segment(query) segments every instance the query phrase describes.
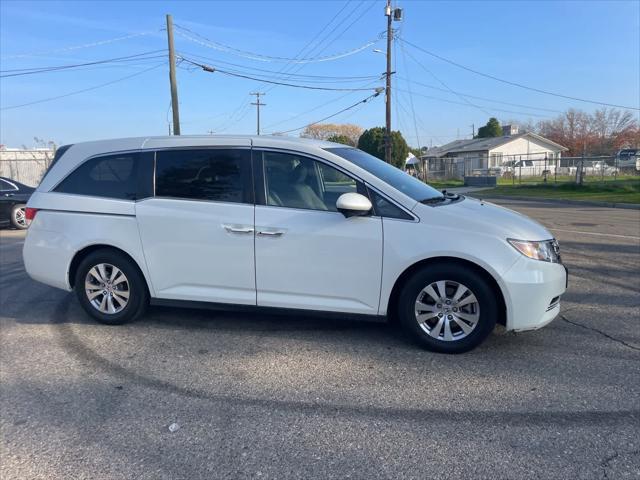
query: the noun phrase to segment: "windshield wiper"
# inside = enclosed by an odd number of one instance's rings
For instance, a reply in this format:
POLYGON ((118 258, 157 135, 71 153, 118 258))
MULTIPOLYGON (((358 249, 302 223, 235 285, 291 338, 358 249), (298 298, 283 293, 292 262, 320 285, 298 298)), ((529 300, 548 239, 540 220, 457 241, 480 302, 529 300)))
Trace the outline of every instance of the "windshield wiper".
POLYGON ((438 197, 431 197, 420 200, 420 203, 427 204, 440 203, 447 200, 448 198, 444 196, 440 196, 438 197))

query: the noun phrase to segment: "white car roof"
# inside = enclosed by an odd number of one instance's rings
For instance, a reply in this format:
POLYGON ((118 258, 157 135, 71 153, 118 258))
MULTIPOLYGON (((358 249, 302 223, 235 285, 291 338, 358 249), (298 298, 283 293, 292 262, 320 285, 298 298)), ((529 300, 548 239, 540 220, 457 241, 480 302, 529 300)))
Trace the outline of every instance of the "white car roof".
POLYGON ((296 147, 303 146, 319 148, 344 147, 344 145, 326 141, 307 138, 267 135, 182 135, 178 136, 163 136, 135 137, 111 139, 74 143, 74 147, 84 146, 93 148, 97 151, 104 150, 104 152, 135 148, 140 149, 148 149, 178 147, 182 146, 229 145, 240 146, 245 145, 279 147, 296 147))
POLYGON ((318 149, 334 147, 345 147, 345 145, 319 140, 294 137, 276 136, 240 135, 186 135, 182 136, 166 136, 136 137, 100 140, 71 144, 68 149, 42 181, 39 187, 39 191, 48 191, 78 165, 88 158, 96 155, 135 150, 146 150, 179 147, 231 146, 236 147, 264 147, 288 149, 310 154, 319 153, 318 149))

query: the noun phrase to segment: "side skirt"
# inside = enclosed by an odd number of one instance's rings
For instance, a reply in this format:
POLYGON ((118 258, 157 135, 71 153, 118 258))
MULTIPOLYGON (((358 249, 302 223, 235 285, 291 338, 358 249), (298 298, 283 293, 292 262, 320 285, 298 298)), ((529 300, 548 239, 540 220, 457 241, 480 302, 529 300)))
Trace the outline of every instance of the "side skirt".
POLYGON ((351 313, 314 310, 272 307, 221 303, 183 300, 182 300, 151 298, 150 305, 154 306, 187 308, 223 311, 244 312, 258 314, 280 315, 287 316, 306 316, 321 317, 331 319, 344 319, 383 323, 388 321, 387 316, 377 315, 357 314, 351 313))

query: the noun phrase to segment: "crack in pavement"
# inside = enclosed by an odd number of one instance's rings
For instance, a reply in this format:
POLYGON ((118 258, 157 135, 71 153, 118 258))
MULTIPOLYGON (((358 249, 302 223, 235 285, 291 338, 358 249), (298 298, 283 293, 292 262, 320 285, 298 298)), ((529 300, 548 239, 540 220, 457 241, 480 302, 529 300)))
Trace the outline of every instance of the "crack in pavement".
POLYGON ((633 345, 628 343, 623 340, 616 338, 600 330, 593 327, 587 326, 577 322, 569 320, 565 316, 561 314, 560 317, 563 320, 568 323, 597 333, 611 340, 621 344, 633 350, 640 351, 640 347, 633 345))
POLYGON ((610 462, 619 456, 618 452, 616 451, 615 450, 614 454, 607 457, 601 462, 601 466, 603 469, 603 479, 608 480, 609 476, 608 475, 607 468, 610 468, 610 462))
MULTIPOLYGON (((616 449, 613 454, 607 457, 601 462, 601 466, 603 469, 603 479, 609 479, 607 469, 611 467, 610 463, 614 460, 620 456, 620 455, 616 449)), ((622 455, 636 455, 640 454, 640 450, 634 450, 627 452, 622 452, 622 455)))

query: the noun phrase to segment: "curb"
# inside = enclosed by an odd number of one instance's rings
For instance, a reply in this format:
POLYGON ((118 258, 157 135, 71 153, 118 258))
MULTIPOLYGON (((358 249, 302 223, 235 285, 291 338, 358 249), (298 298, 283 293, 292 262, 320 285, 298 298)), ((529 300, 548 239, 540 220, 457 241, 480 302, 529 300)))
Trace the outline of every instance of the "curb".
POLYGON ((610 202, 588 201, 556 199, 537 197, 490 195, 485 197, 475 196, 471 193, 469 196, 483 200, 497 200, 501 199, 510 200, 535 201, 535 202, 548 203, 572 205, 592 206, 601 207, 626 209, 635 210, 640 210, 640 204, 614 203, 610 202))

